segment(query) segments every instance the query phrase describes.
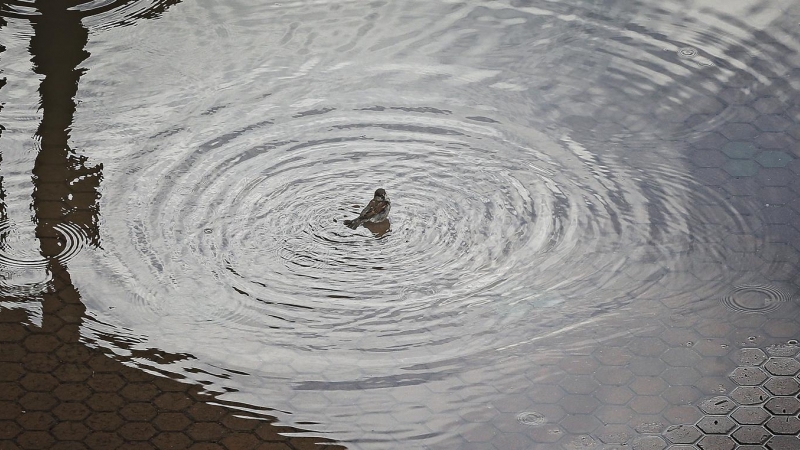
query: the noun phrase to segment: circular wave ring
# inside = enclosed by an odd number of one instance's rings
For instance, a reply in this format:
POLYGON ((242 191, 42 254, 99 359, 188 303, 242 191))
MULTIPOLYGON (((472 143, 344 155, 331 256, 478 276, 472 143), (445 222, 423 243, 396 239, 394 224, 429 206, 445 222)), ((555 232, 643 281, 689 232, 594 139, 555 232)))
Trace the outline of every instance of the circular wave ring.
POLYGON ((518 422, 524 425, 533 426, 540 426, 546 423, 547 421, 546 417, 542 414, 538 412, 534 411, 527 411, 521 413, 517 415, 518 422))
POLYGON ((776 287, 769 285, 742 285, 733 288, 730 293, 721 298, 721 303, 725 306, 737 312, 754 313, 762 313, 772 311, 777 309, 791 299, 793 296, 776 287))
POLYGON ((679 57, 686 59, 690 59, 695 57, 699 54, 698 53, 697 49, 692 47, 682 47, 684 48, 680 48, 677 52, 679 57))
POLYGON ((0 223, 0 234, 3 238, 3 243, 0 247, 0 265, 5 266, 6 270, 21 269, 35 269, 46 268, 49 263, 54 260, 63 263, 70 261, 85 247, 88 239, 85 231, 78 226, 70 223, 61 223, 52 227, 56 232, 56 238, 61 249, 59 253, 52 257, 47 257, 33 251, 29 248, 17 249, 13 237, 20 232, 16 225, 6 219, 0 223))
MULTIPOLYGON (((534 310, 535 321, 561 320, 558 305, 583 295, 587 286, 599 283, 611 290, 625 290, 630 281, 618 277, 618 254, 624 254, 632 276, 650 280, 674 256, 677 239, 666 238, 687 229, 686 197, 700 195, 686 175, 663 165, 660 178, 642 182, 640 176, 587 149, 567 135, 553 136, 512 125, 471 121, 456 114, 430 113, 425 109, 388 107, 379 109, 324 110, 310 117, 289 114, 285 119, 253 124, 245 133, 197 142, 169 166, 149 165, 117 186, 136 193, 129 211, 118 211, 128 222, 117 227, 133 234, 122 238, 135 243, 137 252, 147 256, 128 282, 157 287, 141 308, 159 309, 159 298, 212 298, 225 300, 192 305, 193 319, 248 333, 266 328, 285 330, 269 338, 289 346, 317 346, 351 352, 360 346, 354 335, 365 338, 372 348, 399 351, 433 343, 450 346, 473 339, 456 325, 473 320, 492 326, 521 326, 534 310), (384 229, 344 227, 343 220, 356 217, 377 187, 385 187, 393 206, 384 229), (642 250, 642 244, 654 242, 639 213, 658 209, 664 243, 642 250), (404 328, 403 334, 385 332, 387 325, 404 328), (155 184, 134 183, 139 179, 165 180, 155 184)), ((589 313, 591 305, 572 302, 576 314, 589 313)))

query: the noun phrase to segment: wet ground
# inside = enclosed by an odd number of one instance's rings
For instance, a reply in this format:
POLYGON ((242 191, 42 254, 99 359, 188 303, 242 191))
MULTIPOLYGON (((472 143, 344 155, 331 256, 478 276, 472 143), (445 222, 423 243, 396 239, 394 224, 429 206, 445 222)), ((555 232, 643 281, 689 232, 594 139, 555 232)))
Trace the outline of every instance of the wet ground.
POLYGON ((343 449, 320 438, 294 437, 300 430, 274 425, 275 419, 262 411, 247 411, 247 405, 228 404, 203 390, 202 386, 145 371, 95 348, 80 343, 79 316, 73 313, 83 310, 74 291, 58 279, 54 283, 62 292, 44 298, 45 320, 41 327, 22 325, 31 319, 21 310, 3 311, 0 317, 0 449, 183 449, 254 449, 269 450, 292 449, 343 449))
POLYGON ((495 2, 88 3, 72 8, 40 2, 4 5, 0 39, 5 80, 0 92, 2 204, 0 226, 2 377, 1 443, 10 448, 128 448, 134 440, 144 447, 302 448, 338 444, 351 448, 786 449, 800 448, 800 276, 800 8, 791 1, 713 1, 629 2, 568 0, 495 2), (385 187, 393 204, 388 224, 351 231, 341 223, 359 212, 376 187, 385 187))

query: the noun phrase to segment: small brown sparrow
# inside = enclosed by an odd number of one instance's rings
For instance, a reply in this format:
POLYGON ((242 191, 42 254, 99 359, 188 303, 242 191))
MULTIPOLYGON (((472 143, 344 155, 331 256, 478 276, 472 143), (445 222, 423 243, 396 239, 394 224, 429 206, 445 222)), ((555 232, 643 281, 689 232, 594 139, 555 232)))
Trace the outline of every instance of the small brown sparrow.
POLYGON ((386 193, 384 189, 380 188, 375 191, 374 197, 364 209, 363 209, 358 218, 351 220, 345 220, 343 224, 354 230, 364 223, 376 223, 384 221, 388 216, 391 206, 390 200, 386 197, 386 193))

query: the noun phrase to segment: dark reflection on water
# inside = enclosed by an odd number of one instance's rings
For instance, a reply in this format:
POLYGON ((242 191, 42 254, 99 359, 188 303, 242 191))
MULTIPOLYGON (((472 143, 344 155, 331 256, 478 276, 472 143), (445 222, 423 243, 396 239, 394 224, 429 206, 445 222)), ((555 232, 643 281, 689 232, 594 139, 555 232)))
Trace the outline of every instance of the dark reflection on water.
MULTIPOLYGON (((87 307, 86 340, 114 349, 155 370, 178 373, 249 405, 278 408, 291 423, 315 422, 312 428, 365 447, 445 444, 457 434, 463 417, 540 376, 534 370, 553 353, 583 349, 646 327, 655 304, 675 305, 677 315, 706 311, 735 286, 766 286, 777 262, 756 255, 741 262, 750 245, 767 248, 762 205, 720 187, 728 177, 752 169, 753 160, 717 161, 726 142, 791 152, 792 140, 783 131, 749 132, 749 99, 766 94, 779 104, 793 104, 798 88, 783 76, 798 65, 792 3, 742 2, 754 8, 720 12, 712 2, 529 1, 470 4, 442 2, 295 2, 279 4, 185 3, 157 19, 128 28, 111 26, 92 43, 86 30, 104 26, 71 24, 80 52, 64 53, 62 65, 50 69, 35 56, 37 72, 44 74, 41 129, 58 129, 50 139, 40 130, 41 148, 36 160, 34 208, 44 261, 66 263, 87 307), (391 229, 346 229, 341 221, 357 213, 375 187, 385 187, 392 198, 391 229), (49 69, 65 94, 54 107, 45 104, 49 69), (63 257, 71 236, 97 250, 63 257), (49 179, 76 180, 67 191, 48 191, 49 179), (102 199, 98 196, 99 168, 86 162, 103 161, 102 199), (87 156, 77 158, 70 143, 87 156)), ((35 19, 31 53, 46 55, 45 18, 35 19)), ((794 285, 764 288, 790 297, 794 285)), ((76 7, 59 21, 86 13, 76 7)), ((780 117, 760 126, 780 128, 780 117)))
POLYGON ((43 18, 50 21, 53 14, 45 11, 50 10, 56 10, 61 14, 79 19, 83 25, 93 30, 107 29, 124 26, 134 26, 139 20, 150 19, 156 19, 170 7, 179 3, 181 0, 159 0, 151 1, 129 0, 99 0, 95 1, 79 0, 72 0, 55 2, 44 0, 17 0, 0 2, 0 16, 15 19, 27 19, 35 22, 43 18))
MULTIPOLYGON (((81 78, 87 70, 82 64, 91 55, 86 49, 90 32, 82 22, 86 16, 85 11, 71 9, 71 3, 42 1, 24 5, 35 9, 35 14, 27 15, 32 29, 29 48, 34 72, 42 77, 38 88, 41 119, 34 135, 35 157, 32 170, 33 195, 30 207, 38 249, 26 248, 26 225, 10 221, 6 193, 0 177, 0 304, 0 313, 7 308, 41 305, 40 326, 25 328, 42 337, 56 338, 64 346, 86 343, 97 344, 98 340, 85 334, 85 327, 93 328, 94 315, 87 311, 68 264, 83 251, 102 250, 100 231, 100 187, 103 176, 103 164, 90 164, 90 159, 71 148, 73 121, 77 104, 75 100, 81 78), (36 282, 29 283, 32 273, 40 277, 36 282)), ((155 348, 136 346, 121 333, 101 333, 97 334, 103 343, 112 343, 116 359, 128 362, 140 361, 139 367, 174 378, 184 378, 162 370, 159 366, 194 360, 189 353, 171 353, 155 348)), ((271 422, 268 408, 220 401, 221 405, 247 411, 239 416, 271 422)), ((287 440, 273 431, 264 431, 258 438, 265 440, 287 440)), ((157 17, 170 3, 166 3, 141 17, 157 17)), ((212 396, 198 394, 193 402, 210 401, 212 396)), ((214 375, 221 378, 230 370, 223 369, 214 375)), ((65 412, 60 417, 70 420, 77 418, 65 412)), ((283 433, 295 433, 297 429, 283 428, 283 433)), ((134 433, 124 439, 143 439, 134 433)), ((310 442, 297 443, 317 448, 310 442)), ((5 19, 0 18, 0 27, 6 25, 5 19)), ((110 442, 120 437, 107 437, 110 442)), ((7 83, 3 78, 1 87, 7 83)), ((65 363, 64 367, 75 368, 65 363)))

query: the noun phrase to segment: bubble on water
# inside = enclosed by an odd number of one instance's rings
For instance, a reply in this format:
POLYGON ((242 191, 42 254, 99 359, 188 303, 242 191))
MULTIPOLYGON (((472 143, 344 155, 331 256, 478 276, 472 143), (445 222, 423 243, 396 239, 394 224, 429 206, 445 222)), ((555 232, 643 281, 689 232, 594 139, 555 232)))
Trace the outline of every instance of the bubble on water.
POLYGON ((538 412, 533 411, 521 412, 523 413, 518 414, 517 419, 521 424, 531 426, 539 426, 544 424, 547 422, 546 417, 542 414, 538 412))
POLYGON ((681 58, 690 59, 695 57, 698 53, 697 49, 696 49, 692 47, 683 47, 678 50, 677 53, 681 58))

